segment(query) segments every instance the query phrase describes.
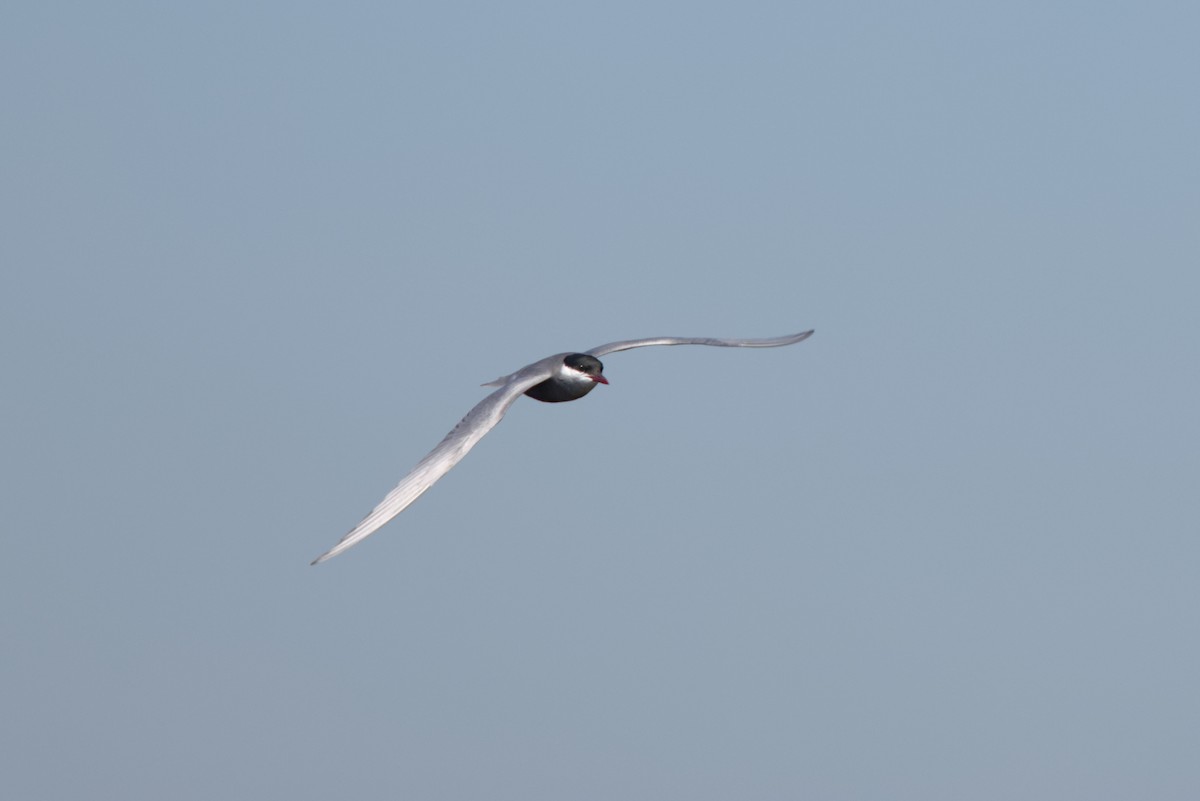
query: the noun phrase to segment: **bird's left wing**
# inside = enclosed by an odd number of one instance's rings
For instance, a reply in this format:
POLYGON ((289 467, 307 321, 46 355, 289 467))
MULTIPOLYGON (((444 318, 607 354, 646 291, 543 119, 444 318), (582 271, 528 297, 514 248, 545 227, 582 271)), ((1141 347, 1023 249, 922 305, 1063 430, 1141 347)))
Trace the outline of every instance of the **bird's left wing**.
POLYGON ((551 375, 552 370, 540 361, 513 374, 501 388, 493 392, 473 408, 435 448, 354 528, 350 531, 332 548, 310 563, 315 565, 334 557, 371 535, 411 504, 451 469, 501 420, 512 403, 528 389, 551 375))
POLYGON ((777 347, 797 343, 806 339, 813 334, 813 329, 801 333, 772 338, 752 339, 691 338, 683 337, 663 337, 620 341, 606 344, 590 349, 585 353, 598 357, 614 352, 649 346, 697 345, 728 347, 747 347, 754 348, 777 347))

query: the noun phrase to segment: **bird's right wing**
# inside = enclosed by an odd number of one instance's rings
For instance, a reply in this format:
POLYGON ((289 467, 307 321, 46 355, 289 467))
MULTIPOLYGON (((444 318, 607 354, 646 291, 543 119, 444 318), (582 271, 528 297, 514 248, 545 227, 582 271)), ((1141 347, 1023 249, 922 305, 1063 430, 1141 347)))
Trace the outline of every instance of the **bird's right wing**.
POLYGON ((509 382, 490 394, 472 409, 436 447, 354 528, 350 531, 332 548, 310 563, 315 565, 334 557, 371 535, 410 505, 460 461, 501 420, 512 403, 531 387, 549 377, 552 371, 536 363, 511 376, 509 382))
POLYGON ((801 333, 772 338, 752 339, 691 338, 683 337, 663 337, 620 341, 606 344, 590 349, 585 353, 598 357, 614 352, 648 346, 701 345, 727 347, 747 347, 754 348, 777 347, 797 343, 806 339, 813 334, 813 329, 801 333))

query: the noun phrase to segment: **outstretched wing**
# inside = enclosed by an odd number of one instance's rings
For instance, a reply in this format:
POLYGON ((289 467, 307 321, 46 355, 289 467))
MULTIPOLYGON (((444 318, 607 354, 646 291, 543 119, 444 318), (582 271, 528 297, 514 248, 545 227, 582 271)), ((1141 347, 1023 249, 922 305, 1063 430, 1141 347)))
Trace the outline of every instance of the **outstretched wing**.
POLYGON ((503 417, 510 406, 526 390, 550 376, 550 369, 535 369, 541 365, 535 364, 513 375, 510 381, 477 404, 431 452, 354 528, 350 531, 331 549, 310 563, 316 565, 341 553, 372 534, 401 512, 455 466, 503 417))
POLYGON ((648 346, 701 345, 727 347, 747 347, 754 348, 777 347, 797 343, 806 339, 813 334, 815 330, 809 330, 801 333, 774 338, 754 339, 689 338, 683 337, 661 337, 613 342, 590 349, 586 353, 598 357, 614 352, 648 346))

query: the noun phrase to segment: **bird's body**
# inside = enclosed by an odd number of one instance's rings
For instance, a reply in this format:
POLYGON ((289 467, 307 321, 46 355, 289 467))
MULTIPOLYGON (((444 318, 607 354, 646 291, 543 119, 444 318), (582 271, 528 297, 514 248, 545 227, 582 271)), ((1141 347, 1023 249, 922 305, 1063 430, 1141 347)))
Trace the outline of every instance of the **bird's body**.
POLYGON ((544 402, 565 402, 583 397, 599 383, 607 384, 599 357, 617 351, 656 345, 699 345, 760 348, 794 344, 807 338, 814 332, 810 330, 798 334, 769 339, 732 339, 668 337, 621 341, 599 346, 583 353, 562 353, 547 357, 486 384, 499 387, 473 408, 435 448, 376 506, 374 510, 331 549, 313 561, 314 565, 332 558, 373 533, 406 508, 464 457, 469 450, 498 423, 515 400, 523 394, 544 402))
POLYGON ((591 355, 574 353, 575 354, 559 354, 549 358, 550 364, 558 363, 552 376, 525 391, 525 395, 544 402, 562 402, 579 399, 588 393, 599 383, 609 383, 602 375, 603 365, 598 359, 591 355))

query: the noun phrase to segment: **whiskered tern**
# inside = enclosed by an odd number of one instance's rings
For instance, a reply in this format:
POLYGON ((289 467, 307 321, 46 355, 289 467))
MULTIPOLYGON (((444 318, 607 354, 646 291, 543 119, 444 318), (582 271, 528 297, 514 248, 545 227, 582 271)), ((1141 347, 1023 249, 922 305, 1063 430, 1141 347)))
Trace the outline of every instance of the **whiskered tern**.
POLYGON ((602 345, 581 353, 562 353, 547 357, 484 385, 499 387, 473 408, 435 448, 354 528, 331 549, 313 561, 314 566, 343 552, 375 532, 406 508, 458 463, 503 417, 514 401, 523 394, 544 402, 564 402, 582 398, 599 383, 608 384, 599 357, 618 351, 650 346, 699 345, 726 347, 762 348, 785 346, 803 341, 813 334, 813 329, 797 334, 767 339, 733 339, 666 337, 620 341, 602 345))

